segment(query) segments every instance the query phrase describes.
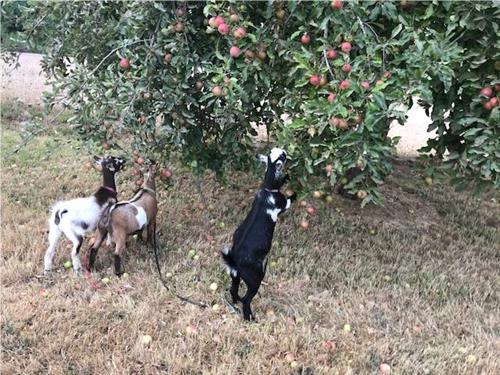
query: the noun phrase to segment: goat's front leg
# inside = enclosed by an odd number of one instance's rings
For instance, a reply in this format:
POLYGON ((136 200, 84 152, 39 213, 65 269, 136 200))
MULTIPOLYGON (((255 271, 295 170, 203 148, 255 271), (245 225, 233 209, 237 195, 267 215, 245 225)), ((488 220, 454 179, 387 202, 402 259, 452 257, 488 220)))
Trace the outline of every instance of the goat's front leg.
POLYGON ((88 268, 87 266, 88 271, 92 271, 94 268, 95 262, 99 248, 106 237, 108 233, 106 229, 100 228, 99 227, 96 231, 96 238, 89 251, 88 268))

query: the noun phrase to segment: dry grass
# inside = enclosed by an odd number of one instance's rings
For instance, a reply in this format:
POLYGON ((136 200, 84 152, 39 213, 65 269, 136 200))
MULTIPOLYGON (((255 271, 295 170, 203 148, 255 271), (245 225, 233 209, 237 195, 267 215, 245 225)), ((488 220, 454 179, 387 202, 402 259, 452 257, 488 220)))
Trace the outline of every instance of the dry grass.
MULTIPOLYGON (((297 206, 279 220, 266 279, 253 305, 258 321, 248 325, 223 302, 228 280, 217 254, 246 213, 259 178, 243 174, 232 174, 228 185, 220 185, 210 174, 204 177, 202 197, 189 174, 174 168, 174 186, 160 192, 159 226, 163 271, 173 273, 168 280, 180 293, 220 308, 203 310, 180 302, 163 289, 155 272, 152 254, 133 239, 129 244, 124 264, 127 274, 120 279, 112 275, 110 249, 104 246, 98 257, 95 285, 63 268, 63 263, 70 259, 68 241, 61 241, 54 265, 59 269, 52 277, 41 277, 43 255, 47 245, 46 231, 47 209, 57 199, 88 195, 100 184, 98 172, 84 170, 78 143, 51 136, 40 137, 17 154, 11 152, 19 140, 16 130, 2 130, 2 212, 1 303, 2 374, 151 374, 155 373, 258 374, 375 374, 383 361, 391 365, 393 374, 500 374, 500 322, 499 299, 500 282, 499 225, 500 210, 497 193, 476 200, 441 186, 425 186, 416 168, 402 162, 382 190, 387 198, 386 207, 359 208, 357 203, 336 197, 332 205, 314 202, 319 209, 306 233, 297 227, 304 214, 297 206), (297 367, 293 369, 284 356, 288 351, 295 355, 297 367), (324 349, 323 342, 328 339, 336 345, 334 350, 324 349), (150 346, 142 344, 143 334, 153 337, 150 346), (188 251, 195 248, 200 259, 190 259, 188 251), (220 286, 215 293, 208 288, 214 281, 220 286), (345 332, 344 324, 351 324, 351 332, 345 332), (197 330, 189 335, 185 327, 197 330)), ((119 178, 120 197, 130 196, 133 185, 130 170, 119 178)))

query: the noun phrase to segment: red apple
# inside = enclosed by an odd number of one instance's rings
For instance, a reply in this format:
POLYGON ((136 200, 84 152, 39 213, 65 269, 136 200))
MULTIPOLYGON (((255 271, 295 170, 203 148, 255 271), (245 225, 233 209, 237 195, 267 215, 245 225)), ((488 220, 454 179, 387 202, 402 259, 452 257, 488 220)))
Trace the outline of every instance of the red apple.
POLYGON ((331 117, 329 120, 329 124, 333 126, 337 127, 339 123, 339 119, 336 117, 331 117))
POLYGON ((485 88, 481 89, 480 94, 487 97, 491 97, 493 94, 493 92, 491 88, 489 87, 483 87, 485 88))
POLYGON ((310 36, 306 33, 302 35, 300 40, 303 45, 307 45, 309 44, 311 40, 310 36))
POLYGON ((350 86, 349 81, 345 80, 344 80, 340 82, 339 88, 342 90, 347 90, 350 86))
POLYGON ((311 215, 314 215, 316 213, 316 209, 312 206, 310 206, 306 208, 306 212, 311 215))
POLYGON ((161 178, 170 178, 172 175, 172 171, 168 168, 163 168, 160 173, 161 178))
POLYGON ((337 129, 344 130, 348 128, 348 124, 346 120, 344 119, 338 119, 336 126, 337 129))
POLYGON ((299 202, 299 206, 302 207, 307 207, 308 203, 306 201, 302 200, 300 201, 299 202))
POLYGON ((140 158, 137 158, 136 163, 140 165, 143 165, 145 161, 146 160, 142 157, 138 157, 140 158))
POLYGON ((342 66, 342 71, 346 73, 348 73, 352 70, 352 66, 349 64, 347 63, 342 66))
POLYGON ((495 87, 495 92, 500 92, 500 84, 495 84, 494 89, 495 87))
POLYGON ((336 94, 332 92, 330 92, 327 98, 327 100, 330 104, 335 100, 336 96, 336 94))
POLYGON ((485 103, 484 102, 484 107, 486 110, 490 110, 492 109, 492 105, 489 101, 485 103))
POLYGON ((327 174, 328 173, 329 174, 333 172, 333 165, 331 164, 329 164, 325 166, 325 170, 327 174))
POLYGON ((342 8, 343 6, 343 1, 341 0, 333 0, 331 4, 331 6, 333 9, 337 9, 337 10, 342 8))
POLYGON ((217 28, 216 23, 216 17, 211 17, 208 22, 209 26, 213 28, 217 28))
POLYGON ((128 69, 130 66, 129 60, 125 58, 122 58, 119 63, 120 68, 124 69, 128 69))
POLYGON ((309 222, 307 220, 303 220, 302 222, 301 220, 300 226, 302 229, 307 230, 309 226, 309 222))
POLYGON ((366 90, 368 90, 370 87, 370 83, 367 81, 365 80, 361 82, 361 87, 366 90))
POLYGON ((385 71, 383 75, 384 78, 390 78, 392 76, 392 72, 390 71, 385 71))
POLYGON ((218 32, 222 35, 227 35, 229 32, 229 27, 224 23, 223 23, 218 26, 218 32))
POLYGON ((324 341, 323 342, 323 346, 326 350, 331 351, 335 350, 336 346, 335 343, 330 340, 326 340, 324 341))
POLYGON ((174 25, 174 30, 177 32, 182 32, 184 27, 184 26, 182 22, 176 22, 174 25))
POLYGON ((173 57, 174 56, 170 53, 166 53, 164 57, 164 61, 167 63, 170 63, 173 57))
POLYGON ((218 97, 222 96, 222 88, 219 86, 214 86, 212 89, 212 91, 213 95, 218 97))
POLYGON ((333 59, 337 58, 338 54, 337 53, 334 49, 329 49, 326 51, 326 55, 327 59, 333 59))
POLYGON ((493 108, 494 107, 497 106, 499 103, 498 99, 496 98, 498 97, 494 97, 490 99, 489 102, 493 108))
POLYGON ((350 52, 352 48, 351 43, 347 42, 343 42, 341 45, 341 49, 344 53, 348 53, 350 52))
POLYGON ((309 78, 309 83, 314 86, 316 86, 316 87, 320 85, 320 81, 321 81, 320 77, 316 75, 314 75, 309 78))
POLYGON ((232 46, 230 49, 230 56, 233 58, 238 58, 240 56, 241 52, 240 48, 236 46, 232 46))
POLYGON ((225 22, 224 18, 220 16, 216 16, 214 19, 213 24, 215 25, 212 27, 217 28, 220 26, 220 25, 225 23, 225 22))
POLYGON ((246 37, 247 33, 245 28, 243 27, 239 27, 235 29, 233 33, 234 38, 238 40, 246 37))

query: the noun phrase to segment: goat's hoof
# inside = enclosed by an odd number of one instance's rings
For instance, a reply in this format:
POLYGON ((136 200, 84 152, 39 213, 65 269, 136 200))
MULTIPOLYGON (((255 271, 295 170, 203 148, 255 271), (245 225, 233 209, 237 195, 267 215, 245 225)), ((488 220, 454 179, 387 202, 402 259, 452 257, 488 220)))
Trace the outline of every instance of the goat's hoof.
POLYGON ((80 268, 76 269, 74 269, 74 275, 77 277, 81 277, 82 275, 82 269, 80 268))
POLYGON ((46 276, 51 276, 53 274, 53 270, 51 269, 45 269, 43 273, 45 277, 46 276))

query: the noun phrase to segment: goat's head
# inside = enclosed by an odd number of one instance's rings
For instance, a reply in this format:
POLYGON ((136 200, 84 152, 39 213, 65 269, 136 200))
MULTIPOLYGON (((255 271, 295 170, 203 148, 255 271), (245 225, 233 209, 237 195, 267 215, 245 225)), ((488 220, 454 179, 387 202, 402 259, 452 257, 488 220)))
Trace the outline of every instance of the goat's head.
POLYGON ((106 171, 104 170, 114 173, 118 172, 122 169, 125 164, 125 158, 121 157, 108 156, 102 157, 98 156, 94 156, 94 162, 101 170, 106 171))
POLYGON ((283 172, 287 159, 287 155, 284 149, 277 148, 273 148, 268 156, 260 154, 256 156, 257 160, 266 165, 266 173, 264 183, 264 187, 268 189, 280 189, 284 182, 283 172))
POLYGON ((155 189, 155 178, 157 170, 156 163, 154 160, 148 160, 143 170, 144 182, 143 186, 148 188, 155 189))

